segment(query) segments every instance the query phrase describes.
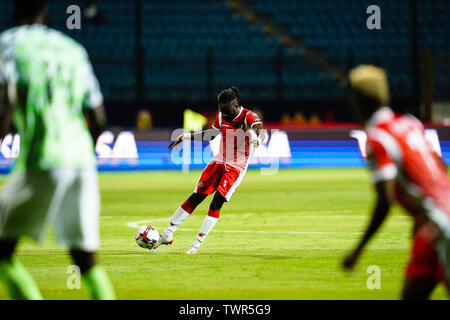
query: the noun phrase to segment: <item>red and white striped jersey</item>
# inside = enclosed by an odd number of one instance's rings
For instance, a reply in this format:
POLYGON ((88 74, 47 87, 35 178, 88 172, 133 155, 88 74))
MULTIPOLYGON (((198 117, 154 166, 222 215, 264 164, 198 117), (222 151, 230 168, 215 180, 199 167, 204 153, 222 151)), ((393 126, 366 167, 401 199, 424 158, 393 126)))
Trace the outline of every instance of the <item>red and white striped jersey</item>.
POLYGON ((251 133, 248 129, 259 123, 262 123, 257 114, 241 106, 239 113, 230 123, 221 117, 223 113, 219 112, 212 126, 214 128, 221 131, 222 136, 220 144, 219 152, 214 156, 213 161, 220 163, 224 163, 233 167, 241 171, 246 171, 251 150, 251 146, 248 144, 251 139, 251 133))
POLYGON ((411 115, 404 115, 396 114, 388 107, 383 107, 378 110, 368 122, 366 127, 367 137, 367 155, 369 164, 372 170, 374 182, 396 179, 396 197, 399 202, 415 219, 416 223, 420 223, 429 218, 444 230, 450 233, 450 182, 447 176, 446 170, 439 157, 433 150, 426 138, 424 128, 421 122, 411 115))

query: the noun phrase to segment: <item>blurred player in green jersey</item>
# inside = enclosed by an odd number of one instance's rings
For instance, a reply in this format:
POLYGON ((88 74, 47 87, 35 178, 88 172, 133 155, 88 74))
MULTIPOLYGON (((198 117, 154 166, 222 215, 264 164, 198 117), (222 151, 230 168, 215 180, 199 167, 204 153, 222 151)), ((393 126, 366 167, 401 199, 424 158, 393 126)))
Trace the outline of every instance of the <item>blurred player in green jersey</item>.
POLYGON ((48 4, 42 0, 15 0, 14 17, 17 26, 0 34, 0 140, 8 133, 11 120, 20 135, 20 152, 9 179, 0 196, 0 278, 13 299, 42 299, 41 294, 33 279, 13 254, 19 239, 25 235, 41 241, 47 223, 52 223, 57 242, 69 249, 74 262, 79 268, 92 299, 115 299, 115 294, 111 282, 101 267, 95 264, 94 253, 99 247, 99 222, 100 200, 93 143, 104 128, 106 120, 103 107, 103 97, 86 52, 82 46, 67 36, 44 25, 48 12, 48 4), (84 115, 88 118, 89 130, 86 125, 84 115))

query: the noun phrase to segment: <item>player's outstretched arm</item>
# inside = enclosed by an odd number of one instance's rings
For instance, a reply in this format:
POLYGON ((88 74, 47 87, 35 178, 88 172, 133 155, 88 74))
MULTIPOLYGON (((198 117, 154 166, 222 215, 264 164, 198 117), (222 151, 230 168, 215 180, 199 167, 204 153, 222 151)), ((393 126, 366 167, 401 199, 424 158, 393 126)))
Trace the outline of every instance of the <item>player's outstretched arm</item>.
POLYGON ((262 144, 265 139, 265 132, 262 123, 258 123, 251 127, 255 131, 257 138, 249 142, 252 144, 252 142, 255 146, 256 147, 257 147, 262 144))
POLYGON ((5 84, 0 84, 0 140, 1 140, 9 133, 12 115, 13 108, 10 106, 14 105, 9 101, 8 92, 8 86, 5 82, 5 84))
POLYGON ((356 263, 363 249, 368 242, 377 231, 385 219, 389 211, 391 206, 394 201, 394 192, 395 180, 391 179, 393 180, 379 181, 375 186, 377 194, 377 199, 375 207, 373 211, 372 218, 366 230, 364 235, 361 239, 357 247, 345 258, 343 262, 343 266, 347 269, 352 269, 356 263))
POLYGON ((441 165, 442 165, 444 171, 447 172, 448 172, 447 164, 446 163, 443 157, 441 157, 438 153, 434 152, 433 151, 434 156, 437 160, 437 162, 441 165))
POLYGON ((106 128, 106 123, 107 123, 105 111, 103 106, 97 106, 99 107, 89 108, 84 110, 87 120, 90 133, 95 144, 97 140, 100 135, 106 128))
POLYGON ((184 140, 210 141, 213 140, 215 136, 216 136, 221 132, 217 129, 215 128, 211 128, 206 130, 197 132, 185 133, 179 136, 173 141, 171 143, 168 148, 170 150, 172 149, 179 144, 184 140))

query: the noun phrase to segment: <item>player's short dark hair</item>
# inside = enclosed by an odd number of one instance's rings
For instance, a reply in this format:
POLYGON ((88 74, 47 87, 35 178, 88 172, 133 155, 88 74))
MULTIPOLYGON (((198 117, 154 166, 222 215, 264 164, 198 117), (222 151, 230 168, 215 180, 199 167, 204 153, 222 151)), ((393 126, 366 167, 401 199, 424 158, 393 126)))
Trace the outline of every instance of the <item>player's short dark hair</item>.
POLYGON ((48 6, 48 0, 14 0, 14 9, 13 13, 15 22, 19 22, 24 19, 34 19, 45 10, 48 6))
POLYGON ((231 86, 231 87, 222 91, 218 96, 218 103, 221 104, 225 104, 230 102, 235 99, 239 102, 241 95, 238 88, 233 86, 231 86))

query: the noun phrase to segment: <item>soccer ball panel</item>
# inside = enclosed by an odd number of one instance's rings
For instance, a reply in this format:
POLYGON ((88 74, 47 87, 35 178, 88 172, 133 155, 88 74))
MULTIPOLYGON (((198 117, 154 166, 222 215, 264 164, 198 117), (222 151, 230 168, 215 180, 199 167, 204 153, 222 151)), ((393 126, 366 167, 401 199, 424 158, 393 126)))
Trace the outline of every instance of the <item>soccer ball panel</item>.
POLYGON ((150 249, 154 248, 159 238, 159 234, 157 230, 153 226, 149 225, 145 225, 138 228, 136 232, 135 237, 136 242, 139 246, 143 248, 150 249))

